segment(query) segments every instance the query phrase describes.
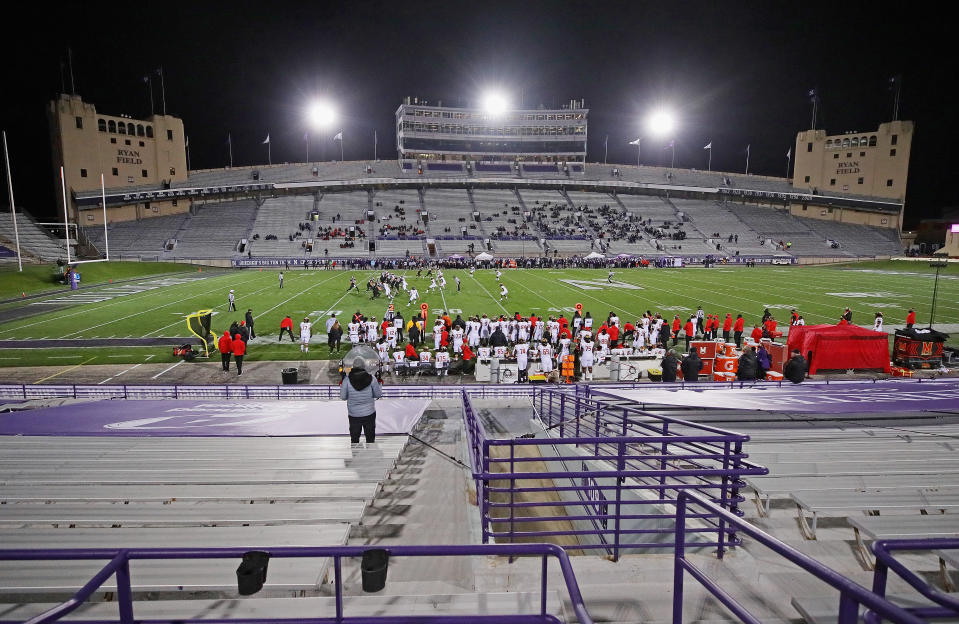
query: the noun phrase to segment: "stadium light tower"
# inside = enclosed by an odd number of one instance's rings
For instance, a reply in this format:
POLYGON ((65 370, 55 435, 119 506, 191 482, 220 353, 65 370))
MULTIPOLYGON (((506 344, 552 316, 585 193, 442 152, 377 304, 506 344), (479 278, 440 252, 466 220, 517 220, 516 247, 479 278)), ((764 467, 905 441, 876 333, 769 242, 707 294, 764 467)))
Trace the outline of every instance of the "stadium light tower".
POLYGON ((336 112, 334 107, 327 101, 316 101, 311 103, 307 111, 307 116, 311 127, 320 130, 325 130, 332 126, 336 119, 336 112))
POLYGON ((675 143, 673 137, 676 125, 676 118, 671 112, 661 109, 652 113, 647 119, 647 130, 654 136, 662 138, 670 137, 670 143, 668 147, 671 151, 671 163, 670 168, 674 167, 675 153, 675 143))
POLYGON ((509 102, 507 98, 503 93, 496 91, 490 91, 483 96, 482 101, 482 106, 485 111, 492 116, 501 116, 509 109, 509 102))

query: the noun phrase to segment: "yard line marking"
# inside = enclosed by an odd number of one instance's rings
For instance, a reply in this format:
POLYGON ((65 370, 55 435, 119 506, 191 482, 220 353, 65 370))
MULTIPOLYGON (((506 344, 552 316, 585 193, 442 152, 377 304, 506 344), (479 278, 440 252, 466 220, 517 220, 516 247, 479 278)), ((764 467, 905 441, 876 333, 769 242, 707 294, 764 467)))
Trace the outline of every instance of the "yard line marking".
POLYGON ((67 356, 46 356, 48 360, 49 359, 73 359, 78 358, 83 356, 81 355, 71 355, 67 356))
POLYGON ((88 359, 81 363, 49 376, 33 382, 34 385, 39 384, 43 382, 73 370, 80 367, 89 362, 95 359, 95 356, 88 359))
POLYGON ((500 301, 496 300, 486 288, 480 283, 478 279, 474 276, 473 278, 478 286, 502 309, 505 314, 509 314, 507 310, 500 301))
POLYGON ((155 379, 159 377, 169 371, 177 367, 185 362, 185 360, 181 360, 181 361, 169 367, 156 375, 155 375, 150 379, 155 379))
MULTIPOLYGON (((137 297, 121 298, 107 304, 90 309, 84 305, 82 309, 75 312, 51 319, 42 319, 31 323, 20 325, 6 329, 0 329, 0 334, 21 330, 24 328, 41 324, 52 323, 56 324, 66 319, 76 316, 99 312, 106 308, 134 301, 138 301, 158 294, 150 290, 142 297, 137 297)), ((227 274, 210 278, 203 278, 210 280, 217 280, 229 276, 236 276, 232 272, 227 274)), ((181 284, 168 287, 170 289, 177 288, 180 286, 193 285, 188 282, 181 284)))
POLYGON ((145 362, 146 361, 149 361, 151 359, 156 355, 154 354, 149 354, 146 358, 145 362))

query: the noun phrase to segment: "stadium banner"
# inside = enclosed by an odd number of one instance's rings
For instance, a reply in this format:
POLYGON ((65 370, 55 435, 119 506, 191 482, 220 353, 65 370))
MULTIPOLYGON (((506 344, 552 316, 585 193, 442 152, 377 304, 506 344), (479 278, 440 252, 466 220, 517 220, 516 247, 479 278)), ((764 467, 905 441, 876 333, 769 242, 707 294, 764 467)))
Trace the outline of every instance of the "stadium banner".
MULTIPOLYGON (((0 435, 162 436, 290 436, 345 435, 349 434, 346 401, 246 401, 240 402, 147 400, 137 401, 135 413, 122 401, 103 400, 73 405, 22 411, 6 415, 0 422, 0 435)), ((429 399, 384 399, 376 402, 376 430, 378 434, 408 434, 419 420, 430 403, 429 399)))
POLYGON ((898 385, 869 383, 828 386, 819 385, 767 386, 761 382, 744 382, 742 389, 737 382, 734 389, 718 383, 715 390, 699 388, 695 390, 671 390, 653 383, 649 389, 607 390, 597 389, 598 393, 644 403, 698 408, 834 414, 872 412, 912 412, 954 409, 959 396, 959 383, 898 385))
MULTIPOLYGON (((568 263, 566 268, 604 268, 610 266, 625 268, 631 267, 642 258, 652 261, 663 260, 656 266, 676 268, 699 265, 708 257, 713 267, 751 263, 767 265, 788 265, 799 264, 799 259, 792 256, 681 256, 672 256, 638 255, 629 259, 604 258, 594 261, 584 261, 582 256, 560 259, 568 263)), ((335 262, 337 268, 363 266, 385 266, 393 261, 404 262, 410 260, 404 256, 350 257, 338 257, 311 258, 299 257, 279 258, 275 257, 263 258, 231 258, 231 263, 234 268, 305 267, 326 267, 335 262)), ((470 259, 451 258, 446 260, 433 261, 444 267, 451 261, 457 266, 474 264, 470 259)), ((524 258, 504 256, 493 260, 522 262, 524 258)), ((554 268, 553 263, 536 267, 537 268, 554 268)), ((534 262, 539 258, 527 258, 534 262)), ((480 261, 485 266, 488 261, 480 261)))

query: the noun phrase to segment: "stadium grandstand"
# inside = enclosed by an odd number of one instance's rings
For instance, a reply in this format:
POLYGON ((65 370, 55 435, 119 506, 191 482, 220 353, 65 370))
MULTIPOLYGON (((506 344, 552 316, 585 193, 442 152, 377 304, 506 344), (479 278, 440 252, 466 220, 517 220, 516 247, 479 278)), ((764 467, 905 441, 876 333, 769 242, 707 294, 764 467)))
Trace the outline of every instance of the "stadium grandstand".
MULTIPOLYGON (((899 257, 911 123, 882 124, 876 132, 835 135, 813 130, 796 136, 798 186, 792 179, 690 169, 586 162, 588 108, 581 99, 559 108, 500 110, 448 107, 408 97, 396 111, 396 159, 187 170, 183 123, 165 114, 142 119, 102 114, 75 95, 50 102, 54 156, 67 224, 38 223, 27 211, 0 215, 0 261, 12 261, 15 237, 26 258, 49 263, 64 258, 156 261, 185 271, 92 284, 75 292, 13 293, 0 310, 0 358, 61 357, 60 365, 7 365, 0 387, 0 622, 280 622, 365 624, 824 623, 892 622, 910 624, 959 616, 959 489, 957 452, 959 385, 932 327, 940 273, 832 267, 746 269, 744 265, 828 264, 899 257), (834 303, 858 298, 855 318, 890 307, 929 309, 929 327, 908 343, 917 370, 892 368, 883 323, 809 352, 796 380, 787 376, 789 335, 848 326, 834 303), (341 399, 357 380, 383 391, 373 410, 377 435, 350 442, 355 416, 341 399), (693 297, 711 313, 751 310, 745 334, 706 337, 693 297), (478 358, 469 373, 464 350, 442 343, 462 314, 475 334, 478 358), (378 301, 381 284, 432 290, 446 268, 451 285, 410 300, 395 323, 406 293, 378 301), (574 341, 593 328, 590 307, 612 351, 598 347, 595 368, 574 341), (669 352, 682 337, 701 368, 667 374, 669 352), (739 369, 751 346, 776 355, 758 377, 739 369), (230 347, 202 354, 183 342, 206 342, 213 322, 230 347), (525 352, 524 315, 539 316, 541 347, 525 352), (654 266, 729 265, 723 270, 620 272, 654 266), (520 334, 495 345, 489 323, 520 334), (356 269, 348 273, 285 270, 305 265, 356 269), (500 272, 542 259, 553 270, 500 272), (340 320, 353 345, 333 351, 340 320), (360 327, 372 306, 390 322, 360 327), (808 303, 809 327, 802 325, 792 300, 808 303), (671 333, 660 312, 692 327, 671 333), (387 351, 388 331, 408 332, 387 351), (458 370, 436 357, 451 351, 458 370), (782 279, 805 270, 805 282, 782 279)), ((959 328, 953 275, 946 277, 941 316, 959 328)), ((888 329, 912 329, 916 317, 890 311, 888 329)))

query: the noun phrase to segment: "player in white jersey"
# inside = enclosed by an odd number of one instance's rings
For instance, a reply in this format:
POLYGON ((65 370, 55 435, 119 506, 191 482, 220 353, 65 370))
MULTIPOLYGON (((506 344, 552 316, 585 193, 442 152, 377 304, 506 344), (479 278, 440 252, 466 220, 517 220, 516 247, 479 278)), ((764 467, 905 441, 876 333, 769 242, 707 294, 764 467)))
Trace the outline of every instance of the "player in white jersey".
POLYGON ((640 325, 636 330, 635 336, 633 344, 633 348, 638 350, 645 349, 650 337, 649 331, 646 326, 640 325))
POLYGON ((437 289, 437 283, 435 277, 431 279, 430 284, 427 290, 427 293, 431 293, 435 290, 437 289))
POLYGON ((378 341, 378 325, 375 317, 371 317, 371 319, 366 322, 366 341, 372 344, 378 341))
POLYGON ((407 281, 405 275, 401 278, 401 287, 404 292, 408 291, 408 286, 407 281))
POLYGON ((394 297, 393 292, 388 282, 383 282, 383 287, 387 298, 391 301, 392 301, 394 297))
POLYGON ((533 328, 533 342, 538 343, 542 340, 544 332, 545 323, 543 319, 539 319, 533 328))
POLYGON ((526 341, 521 339, 514 347, 514 354, 517 360, 518 382, 522 383, 528 381, 528 364, 529 346, 526 341))
POLYGON ((311 335, 311 330, 312 324, 307 316, 300 324, 300 330, 301 352, 308 352, 311 335))
POLYGON ((559 322, 552 317, 550 317, 547 323, 547 328, 549 332, 550 340, 551 345, 557 345, 559 331, 560 327, 559 322))
POLYGON ((614 273, 611 269, 608 273, 608 283, 612 283, 612 280, 614 273))
POLYGON ((415 286, 410 290, 409 302, 408 300, 408 306, 412 305, 418 301, 419 294, 415 286))
POLYGON ((524 318, 519 321, 518 326, 517 337, 519 342, 524 342, 528 341, 530 332, 530 321, 526 318, 524 318))
POLYGON ((508 290, 505 285, 506 284, 501 283, 500 286, 501 297, 501 301, 509 299, 508 298, 508 290))
POLYGON ((380 361, 384 364, 388 364, 390 358, 389 349, 389 345, 384 336, 376 344, 376 348, 380 361))
POLYGON ((514 317, 509 323, 509 331, 508 338, 511 343, 517 342, 519 321, 514 317))
POLYGON ((614 314, 611 314, 609 318, 609 325, 612 326, 619 326, 620 320, 618 316, 614 314))
POLYGON ((496 281, 500 281, 501 276, 502 274, 500 270, 497 270, 495 274, 496 281))
POLYGON ((608 334, 604 328, 597 336, 597 341, 599 345, 601 351, 604 355, 608 352, 609 348, 610 338, 608 334))
POLYGON ((592 380, 592 374, 594 362, 594 345, 593 341, 587 338, 582 340, 580 344, 580 365, 584 380, 592 380))
POLYGON ((452 341, 453 351, 455 353, 461 353, 463 344, 464 336, 464 331, 460 326, 455 326, 450 333, 452 341))
POLYGON ((470 277, 474 277, 475 271, 475 267, 473 266, 471 266, 469 271, 470 277))
POLYGON ((348 325, 348 338, 351 344, 355 346, 359 343, 360 339, 359 332, 360 332, 361 324, 356 321, 351 321, 348 325))
POLYGON ((570 355, 570 348, 571 340, 566 334, 563 337, 559 339, 559 354, 558 361, 563 361, 564 356, 570 355))
POLYGON ((475 349, 480 343, 480 322, 474 317, 467 322, 467 341, 470 347, 475 349))
POLYGON ((876 312, 875 316, 874 327, 874 331, 881 332, 883 331, 883 314, 880 312, 876 312))
POLYGON ((545 375, 551 373, 554 367, 553 364, 553 348, 544 340, 540 343, 539 352, 542 371, 545 375))
POLYGON ((439 285, 440 289, 445 289, 447 282, 445 278, 442 274, 440 274, 439 281, 439 285))
POLYGON ((397 345, 397 336, 398 332, 397 328, 393 325, 389 325, 386 329, 384 334, 388 345, 390 349, 395 349, 397 345))
POLYGON ((480 320, 480 338, 482 342, 488 340, 492 332, 490 328, 490 319, 484 314, 480 320))
POLYGON ((444 324, 442 320, 438 319, 433 328, 432 332, 434 341, 434 350, 439 350, 441 345, 443 331, 444 329, 444 324))

